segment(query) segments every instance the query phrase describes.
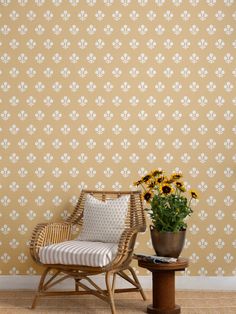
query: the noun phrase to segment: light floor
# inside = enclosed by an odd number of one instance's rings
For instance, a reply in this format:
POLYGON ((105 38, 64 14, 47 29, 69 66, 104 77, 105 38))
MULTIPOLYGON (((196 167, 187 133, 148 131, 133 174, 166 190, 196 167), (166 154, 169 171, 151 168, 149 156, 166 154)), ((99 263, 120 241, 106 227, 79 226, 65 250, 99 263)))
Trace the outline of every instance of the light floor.
MULTIPOLYGON (((0 313, 9 314, 26 314, 31 313, 54 314, 58 313, 63 314, 69 313, 86 314, 110 314, 109 305, 93 296, 82 296, 78 297, 74 296, 56 297, 45 297, 39 300, 38 304, 35 310, 31 310, 30 307, 34 294, 32 291, 0 291, 0 313)), ((181 305, 181 314, 236 314, 236 292, 218 292, 184 291, 176 291, 176 304, 181 305)), ((141 297, 138 293, 118 294, 116 296, 116 302, 117 314, 146 313, 146 306, 151 303, 152 296, 150 291, 146 292, 149 301, 143 301, 141 297)))

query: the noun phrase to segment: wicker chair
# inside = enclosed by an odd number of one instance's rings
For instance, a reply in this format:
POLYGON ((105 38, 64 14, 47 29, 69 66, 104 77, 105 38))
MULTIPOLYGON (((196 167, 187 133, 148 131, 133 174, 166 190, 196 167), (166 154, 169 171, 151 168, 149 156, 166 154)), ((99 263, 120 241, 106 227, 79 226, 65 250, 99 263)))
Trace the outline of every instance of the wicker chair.
POLYGON ((112 191, 102 191, 82 190, 76 206, 72 214, 65 222, 55 223, 42 223, 37 225, 33 231, 30 246, 30 253, 35 262, 45 267, 39 284, 38 289, 32 304, 32 309, 35 308, 37 300, 40 296, 59 295, 63 294, 67 295, 71 294, 76 295, 92 294, 101 299, 109 303, 113 314, 116 313, 114 301, 114 293, 129 292, 140 292, 144 300, 146 300, 144 292, 133 269, 130 265, 132 258, 136 237, 139 232, 144 232, 146 228, 146 224, 141 195, 141 191, 122 191, 118 192, 112 191), (126 195, 129 196, 128 207, 125 219, 123 231, 118 242, 117 251, 111 261, 104 266, 95 266, 77 265, 42 263, 40 259, 40 250, 53 244, 57 244, 72 240, 72 228, 76 226, 82 227, 84 220, 84 207, 87 195, 91 195, 95 198, 101 201, 114 200, 126 195), (73 278, 75 283, 75 289, 72 291, 47 291, 52 287, 68 278, 73 278), (93 282, 92 275, 96 275, 105 273, 105 289, 100 288, 97 283, 93 282), (117 275, 121 277, 130 284, 125 288, 115 289, 115 280, 117 275))

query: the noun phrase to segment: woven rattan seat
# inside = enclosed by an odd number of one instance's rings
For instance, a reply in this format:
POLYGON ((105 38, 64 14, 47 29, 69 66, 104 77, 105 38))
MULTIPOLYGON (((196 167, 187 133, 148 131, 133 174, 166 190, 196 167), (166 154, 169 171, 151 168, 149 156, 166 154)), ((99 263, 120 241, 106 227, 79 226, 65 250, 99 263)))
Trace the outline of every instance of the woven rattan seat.
MULTIPOLYGON (((38 224, 33 231, 30 246, 31 255, 35 262, 45 267, 32 306, 34 308, 39 297, 41 296, 58 295, 62 294, 66 295, 71 294, 75 295, 92 294, 109 303, 113 314, 116 313, 114 301, 114 293, 129 292, 140 292, 145 301, 145 295, 131 264, 136 237, 139 232, 144 232, 146 228, 145 218, 142 201, 141 191, 104 191, 82 190, 76 206, 70 217, 65 222, 45 223, 38 224), (101 201, 114 200, 125 195, 129 196, 127 213, 125 217, 124 228, 117 244, 117 250, 112 259, 105 266, 97 267, 84 265, 52 264, 46 264, 41 262, 39 253, 45 248, 50 246, 54 248, 58 248, 52 244, 59 244, 64 242, 73 240, 72 229, 78 225, 81 230, 84 220, 84 208, 87 195, 91 195, 101 201), (73 278, 75 283, 75 289, 72 291, 57 291, 49 289, 69 278, 73 278), (115 289, 115 280, 118 275, 131 285, 126 288, 115 289), (105 289, 98 286, 93 277, 93 275, 105 274, 105 276, 101 276, 105 282, 105 289)), ((71 246, 71 242, 67 244, 71 246)))

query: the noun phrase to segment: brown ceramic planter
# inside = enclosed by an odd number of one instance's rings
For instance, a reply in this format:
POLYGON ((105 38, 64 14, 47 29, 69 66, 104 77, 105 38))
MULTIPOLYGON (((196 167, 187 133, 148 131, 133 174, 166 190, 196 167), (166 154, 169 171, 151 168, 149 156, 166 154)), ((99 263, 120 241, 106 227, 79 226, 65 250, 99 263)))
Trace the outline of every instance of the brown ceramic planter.
POLYGON ((178 258, 184 246, 186 230, 174 232, 159 232, 152 226, 150 226, 150 228, 152 244, 157 256, 162 256, 178 258))

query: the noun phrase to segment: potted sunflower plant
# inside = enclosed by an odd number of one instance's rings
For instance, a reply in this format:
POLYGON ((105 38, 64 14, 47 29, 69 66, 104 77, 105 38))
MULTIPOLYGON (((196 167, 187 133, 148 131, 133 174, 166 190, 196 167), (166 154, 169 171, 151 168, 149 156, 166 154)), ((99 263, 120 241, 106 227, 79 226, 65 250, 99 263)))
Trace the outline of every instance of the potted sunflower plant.
POLYGON ((152 244, 155 251, 158 256, 164 256, 177 258, 180 254, 184 245, 187 226, 186 219, 189 216, 193 213, 191 206, 192 200, 199 198, 196 192, 192 190, 188 192, 182 180, 183 177, 181 173, 174 173, 170 176, 166 176, 163 170, 153 170, 133 184, 136 186, 141 186, 143 190, 143 197, 146 202, 147 206, 146 210, 151 218, 152 224, 150 227, 152 244))

